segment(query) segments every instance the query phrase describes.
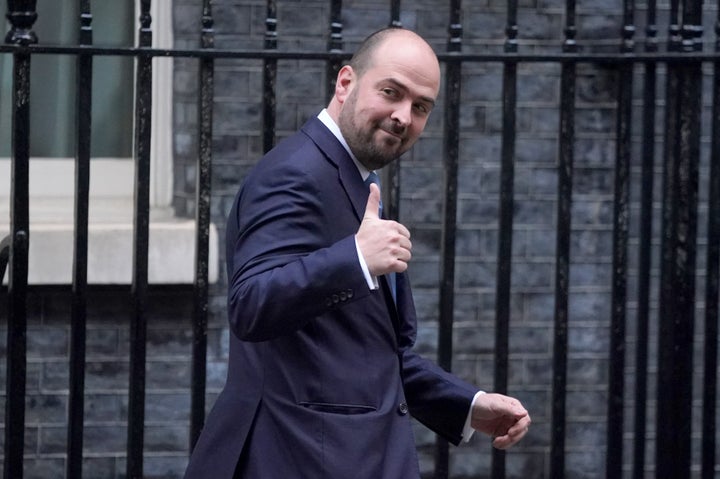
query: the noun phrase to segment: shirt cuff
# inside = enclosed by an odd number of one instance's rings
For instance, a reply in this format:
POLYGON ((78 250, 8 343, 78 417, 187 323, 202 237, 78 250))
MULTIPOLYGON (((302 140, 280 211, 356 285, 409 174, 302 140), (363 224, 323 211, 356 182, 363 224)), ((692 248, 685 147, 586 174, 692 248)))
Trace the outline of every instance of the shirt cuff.
POLYGON ((468 412, 464 427, 462 433, 462 442, 465 443, 469 442, 474 432, 474 430, 471 425, 471 421, 472 413, 475 403, 480 395, 485 394, 485 391, 478 391, 473 398, 470 408, 468 412))
POLYGON ((355 239, 355 243, 358 259, 366 281, 368 286, 370 290, 377 290, 379 287, 378 279, 370 274, 368 267, 360 250, 356 236, 355 239))

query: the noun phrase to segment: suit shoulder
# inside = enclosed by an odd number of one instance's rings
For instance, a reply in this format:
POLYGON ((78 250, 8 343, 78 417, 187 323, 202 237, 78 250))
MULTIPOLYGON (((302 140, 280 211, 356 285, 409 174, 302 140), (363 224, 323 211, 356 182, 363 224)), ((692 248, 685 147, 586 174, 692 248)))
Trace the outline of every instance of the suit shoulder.
POLYGON ((304 172, 306 174, 321 174, 329 169, 335 170, 336 166, 333 160, 318 144, 314 139, 301 130, 282 140, 271 150, 259 160, 251 175, 270 175, 284 173, 304 172))

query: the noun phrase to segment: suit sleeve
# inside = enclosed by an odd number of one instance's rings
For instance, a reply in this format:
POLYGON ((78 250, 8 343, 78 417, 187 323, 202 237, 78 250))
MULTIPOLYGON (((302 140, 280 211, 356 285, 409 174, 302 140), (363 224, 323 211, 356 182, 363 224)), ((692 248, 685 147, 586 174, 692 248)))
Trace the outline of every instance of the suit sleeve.
POLYGON ((423 424, 453 444, 458 445, 463 438, 462 433, 473 398, 477 391, 477 388, 461 380, 420 355, 408 350, 403 355, 403 379, 405 392, 411 414, 423 424))
POLYGON ((398 291, 397 299, 400 315, 402 319, 399 334, 402 365, 403 385, 406 397, 411 414, 423 424, 453 444, 458 445, 463 438, 463 431, 474 396, 477 392, 478 388, 460 379, 456 376, 446 371, 433 362, 421 356, 413 350, 417 329, 416 313, 407 275, 403 274, 397 277, 398 291))
POLYGON ((231 329, 241 339, 251 341, 263 341, 300 329, 310 320, 345 302, 357 300, 369 294, 357 255, 354 236, 356 229, 343 232, 332 220, 333 201, 325 197, 316 177, 298 168, 286 167, 254 176, 252 184, 243 188, 237 198, 228 221, 228 276, 229 284, 228 307, 231 329))

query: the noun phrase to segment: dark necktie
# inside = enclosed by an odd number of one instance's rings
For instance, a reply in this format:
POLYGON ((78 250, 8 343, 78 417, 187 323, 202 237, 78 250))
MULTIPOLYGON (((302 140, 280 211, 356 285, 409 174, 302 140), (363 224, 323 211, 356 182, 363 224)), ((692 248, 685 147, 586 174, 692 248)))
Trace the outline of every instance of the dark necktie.
MULTIPOLYGON (((382 192, 381 186, 380 179, 376 172, 371 171, 369 175, 365 180, 365 184, 369 190, 370 183, 375 183, 382 192)), ((383 204, 380 198, 378 215, 382 218, 383 210, 383 204)))
MULTIPOLYGON (((386 276, 391 289, 392 296, 394 301, 396 301, 396 276, 394 272, 390 272, 386 276)), ((379 175, 378 177, 377 172, 371 171, 368 177, 366 178, 365 183, 368 188, 371 183, 375 183, 382 192, 379 175)), ((383 212, 383 208, 382 199, 379 203, 379 209, 378 214, 382 219, 383 212)))

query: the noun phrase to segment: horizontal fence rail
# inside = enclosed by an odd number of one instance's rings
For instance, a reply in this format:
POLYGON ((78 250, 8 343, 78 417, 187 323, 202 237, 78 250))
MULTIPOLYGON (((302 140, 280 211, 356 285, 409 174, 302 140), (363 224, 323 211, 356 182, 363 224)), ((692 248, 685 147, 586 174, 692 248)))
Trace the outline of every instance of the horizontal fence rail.
MULTIPOLYGON (((312 52, 290 49, 276 50, 248 49, 238 50, 227 48, 206 50, 181 48, 177 49, 154 48, 90 46, 86 47, 30 44, 22 45, 0 44, 0 53, 26 52, 35 54, 76 55, 83 53, 96 56, 136 57, 141 54, 153 57, 182 58, 210 58, 264 60, 314 60, 337 61, 347 60, 352 56, 352 52, 329 51, 325 52, 312 52)), ((610 64, 661 62, 666 64, 702 62, 711 62, 720 59, 720 51, 693 51, 685 53, 673 52, 633 52, 620 54, 616 53, 591 52, 585 53, 536 53, 532 54, 519 52, 477 53, 450 53, 436 52, 439 61, 457 60, 466 63, 488 63, 513 61, 519 63, 582 63, 603 65, 610 64)))
MULTIPOLYGON (((717 14, 714 50, 703 50, 702 1, 670 1, 667 36, 661 38, 656 1, 645 2, 644 33, 636 30, 639 14, 634 1, 624 0, 616 46, 586 52, 578 28, 576 1, 557 2, 564 7, 562 36, 556 52, 523 52, 518 1, 508 0, 502 52, 465 52, 462 1, 450 0, 446 50, 437 53, 444 69, 442 103, 442 219, 439 252, 437 362, 449 371, 453 365, 457 291, 457 241, 462 221, 458 212, 464 80, 469 68, 492 63, 501 66, 501 137, 499 155, 496 269, 494 291, 493 390, 512 395, 512 331, 524 326, 513 322, 513 281, 519 109, 519 67, 530 64, 550 64, 559 70, 554 257, 549 438, 544 447, 545 470, 531 477, 564 478, 567 474, 568 363, 571 316, 573 214, 577 160, 577 105, 580 68, 587 65, 612 69, 615 81, 614 175, 612 179, 611 305, 608 319, 608 362, 604 475, 616 479, 631 470, 632 477, 689 477, 693 467, 705 478, 716 477, 717 356, 720 218, 720 11, 704 8, 717 14), (703 387, 699 394, 692 394, 698 311, 698 266, 703 266, 703 387), (649 418, 650 330, 657 326, 657 417, 649 418), (708 176, 701 174, 703 99, 712 97, 708 176), (693 463, 693 400, 702 402, 701 463, 693 463), (635 304, 634 377, 628 382, 628 304, 635 304), (654 456, 647 458, 648 421, 656 422, 654 456), (634 197, 631 188, 633 167, 640 171, 639 192, 634 197), (711 91, 703 91, 703 71, 712 69, 711 91), (654 224, 653 206, 661 196, 660 225, 654 224), (637 287, 632 298, 628 286, 632 267, 637 287), (653 280, 653 253, 659 255, 659 272, 653 280), (700 228, 700 210, 706 211, 707 228, 700 228), (633 435, 631 453, 626 453, 628 430, 633 435), (638 211, 636 232, 631 222, 633 207, 638 211), (654 180, 662 169, 662 186, 654 180)), ((206 412, 209 297, 209 235, 212 217, 213 115, 216 96, 215 72, 218 60, 257 60, 262 67, 261 149, 268 152, 277 140, 277 84, 284 60, 325 62, 326 94, 331 94, 335 74, 352 53, 345 50, 342 1, 328 1, 327 51, 282 50, 277 1, 267 0, 262 49, 216 49, 216 14, 211 0, 202 1, 197 48, 154 48, 151 0, 138 1, 137 46, 112 47, 94 45, 91 1, 79 0, 80 25, 77 45, 40 44, 32 28, 41 13, 33 0, 7 0, 7 16, 11 28, 0 47, 0 55, 12 56, 12 182, 9 237, 0 238, 0 281, 5 277, 7 343, 3 466, 5 479, 23 478, 27 361, 29 213, 31 62, 38 55, 70 56, 76 59, 75 206, 67 431, 66 477, 82 478, 88 277, 88 222, 93 90, 91 81, 96 58, 115 56, 135 59, 133 156, 135 160, 132 307, 130 318, 126 477, 139 478, 144 475, 149 232, 153 62, 156 57, 197 60, 197 155, 194 204, 196 225, 193 296, 191 405, 188 450, 192 450, 201 430, 206 412)), ((389 167, 389 217, 402 216, 401 166, 389 167)), ((438 437, 434 452, 434 478, 452 477, 449 445, 438 437)), ((512 476, 505 452, 492 452, 492 478, 512 476)), ((398 0, 388 2, 389 25, 402 26, 402 8, 398 0)))

